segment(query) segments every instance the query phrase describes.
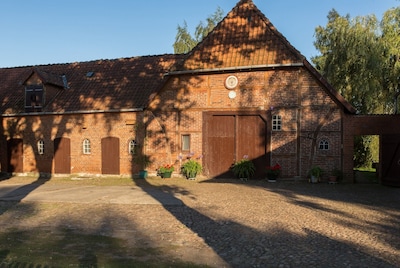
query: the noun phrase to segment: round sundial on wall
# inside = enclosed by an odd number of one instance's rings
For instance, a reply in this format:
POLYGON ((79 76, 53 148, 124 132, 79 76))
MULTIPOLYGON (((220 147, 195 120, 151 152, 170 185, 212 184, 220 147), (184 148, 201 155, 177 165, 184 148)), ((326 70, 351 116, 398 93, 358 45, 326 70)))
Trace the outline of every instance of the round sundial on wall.
POLYGON ((238 84, 238 78, 236 76, 232 75, 230 76, 228 76, 225 81, 225 87, 228 89, 234 89, 238 84))

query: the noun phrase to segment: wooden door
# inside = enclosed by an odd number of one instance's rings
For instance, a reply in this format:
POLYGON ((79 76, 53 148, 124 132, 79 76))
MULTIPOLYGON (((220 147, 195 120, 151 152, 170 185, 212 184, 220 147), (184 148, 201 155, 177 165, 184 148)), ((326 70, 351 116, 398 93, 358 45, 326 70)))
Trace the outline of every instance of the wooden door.
POLYGON ((256 167, 256 171, 255 178, 265 178, 265 167, 267 162, 266 145, 266 122, 258 115, 245 115, 225 114, 217 115, 210 115, 205 117, 207 128, 204 146, 205 150, 204 155, 204 163, 208 172, 207 176, 221 178, 234 178, 230 168, 234 162, 239 160, 246 156, 253 161, 256 167))
POLYGON ((209 117, 207 124, 207 131, 208 135, 206 144, 207 148, 204 153, 206 169, 211 177, 220 177, 224 178, 234 177, 230 170, 231 165, 235 160, 235 116, 231 115, 213 115, 209 117))
POLYGON ((64 174, 70 174, 71 170, 71 157, 70 142, 70 138, 61 137, 60 138, 56 138, 54 141, 54 171, 55 173, 64 174))
POLYGON ((23 172, 23 140, 21 139, 9 139, 7 143, 7 157, 8 155, 7 162, 8 167, 7 170, 9 172, 14 172, 19 173, 23 172))
POLYGON ((120 157, 119 142, 119 138, 113 137, 107 137, 102 139, 101 143, 102 147, 102 174, 120 174, 120 157))
POLYGON ((266 155, 266 124, 260 116, 254 115, 239 115, 237 118, 238 122, 236 131, 237 135, 237 150, 236 157, 238 161, 245 156, 252 160, 256 167, 255 178, 265 178, 265 167, 267 162, 266 155))
POLYGON ((382 184, 394 186, 400 186, 400 135, 382 135, 380 143, 381 144, 380 175, 382 184))

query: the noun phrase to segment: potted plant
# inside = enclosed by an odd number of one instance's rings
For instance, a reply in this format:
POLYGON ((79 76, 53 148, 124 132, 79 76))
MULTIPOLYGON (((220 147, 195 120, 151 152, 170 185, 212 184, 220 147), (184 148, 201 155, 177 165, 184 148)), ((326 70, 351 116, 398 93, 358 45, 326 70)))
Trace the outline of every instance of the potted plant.
POLYGON ((334 168, 331 172, 331 174, 328 179, 328 181, 330 184, 334 184, 342 180, 343 178, 343 173, 340 169, 334 168))
POLYGON ((160 178, 171 178, 172 173, 174 170, 174 166, 171 164, 166 164, 162 166, 158 169, 158 175, 162 177, 160 178))
POLYGON ((320 180, 321 174, 322 176, 323 170, 318 166, 313 166, 310 170, 311 183, 318 183, 320 180))
POLYGON ((139 165, 141 169, 139 171, 139 178, 143 178, 143 179, 147 178, 148 175, 147 168, 152 162, 150 157, 148 155, 144 154, 141 154, 136 157, 135 157, 134 161, 139 165))
POLYGON ((281 167, 278 163, 273 166, 267 166, 266 168, 266 172, 267 180, 270 182, 276 182, 276 180, 280 174, 281 172, 281 167))
POLYGON ((188 179, 195 179, 195 178, 202 170, 202 166, 200 163, 193 159, 190 159, 184 163, 181 168, 181 173, 188 179))
POLYGON ((254 175, 255 171, 255 166, 253 162, 249 159, 245 157, 245 158, 242 159, 234 163, 232 167, 231 168, 235 176, 242 180, 246 180, 247 181, 249 179, 254 175))

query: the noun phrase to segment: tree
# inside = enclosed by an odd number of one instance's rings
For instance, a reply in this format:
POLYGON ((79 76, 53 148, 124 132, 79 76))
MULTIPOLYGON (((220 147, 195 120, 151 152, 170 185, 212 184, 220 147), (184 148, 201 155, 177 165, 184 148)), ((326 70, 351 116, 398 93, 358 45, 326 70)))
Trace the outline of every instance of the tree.
POLYGON ((175 55, 176 54, 186 53, 190 51, 210 33, 218 23, 222 20, 224 11, 219 7, 218 7, 214 14, 210 15, 205 22, 200 21, 195 30, 194 36, 191 35, 188 29, 186 21, 185 20, 183 26, 178 25, 177 30, 177 34, 175 39, 175 43, 173 45, 175 55))
POLYGON ((361 113, 372 113, 376 112, 382 99, 382 91, 380 90, 382 81, 380 67, 383 60, 383 48, 376 34, 378 27, 378 22, 375 16, 359 17, 351 20, 349 16, 341 17, 335 10, 331 10, 328 16, 328 23, 326 27, 320 26, 316 28, 316 38, 315 45, 322 55, 313 58, 312 60, 316 67, 345 98, 361 113))
MULTIPOLYGON (((356 17, 352 19, 349 15, 340 16, 336 10, 331 10, 327 16, 328 22, 325 27, 317 26, 315 33, 316 39, 314 44, 321 55, 311 58, 316 67, 338 91, 342 95, 362 114, 385 113, 392 113, 396 111, 394 97, 400 89, 400 11, 400 7, 386 11, 380 23, 374 15, 356 17)), ((371 159, 371 137, 364 136, 356 139, 355 144, 355 166, 368 166, 371 159)))

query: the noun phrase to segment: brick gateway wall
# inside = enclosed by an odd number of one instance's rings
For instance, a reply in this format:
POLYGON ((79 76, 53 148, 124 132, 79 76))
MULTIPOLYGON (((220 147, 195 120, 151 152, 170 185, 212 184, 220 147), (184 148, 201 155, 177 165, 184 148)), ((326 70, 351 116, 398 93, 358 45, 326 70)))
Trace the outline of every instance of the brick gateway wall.
POLYGON ((354 137, 360 135, 373 135, 396 134, 400 134, 400 115, 345 115, 343 122, 343 169, 345 176, 349 182, 354 182, 353 166, 354 144, 354 137))

